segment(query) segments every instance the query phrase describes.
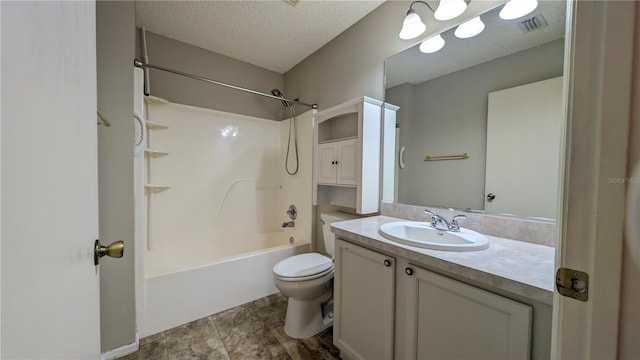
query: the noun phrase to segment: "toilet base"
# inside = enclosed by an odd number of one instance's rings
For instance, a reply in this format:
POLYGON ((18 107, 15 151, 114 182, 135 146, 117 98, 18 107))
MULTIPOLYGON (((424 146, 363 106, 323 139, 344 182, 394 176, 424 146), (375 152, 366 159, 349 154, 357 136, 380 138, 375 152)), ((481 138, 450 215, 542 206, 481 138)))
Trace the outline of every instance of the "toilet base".
POLYGON ((312 300, 299 300, 289 297, 288 302, 284 330, 288 336, 298 339, 311 337, 319 333, 329 327, 333 324, 333 312, 332 289, 329 287, 323 295, 312 300))

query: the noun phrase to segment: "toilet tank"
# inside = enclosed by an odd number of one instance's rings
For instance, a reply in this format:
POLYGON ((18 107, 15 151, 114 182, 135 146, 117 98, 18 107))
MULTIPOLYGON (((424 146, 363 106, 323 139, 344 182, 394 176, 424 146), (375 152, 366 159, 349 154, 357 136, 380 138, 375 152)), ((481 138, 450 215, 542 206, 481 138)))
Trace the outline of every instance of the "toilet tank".
POLYGON ((331 231, 330 226, 333 222, 348 220, 358 218, 358 216, 350 214, 338 212, 329 212, 325 213, 321 213, 320 217, 322 225, 322 230, 326 254, 333 256, 335 247, 335 234, 331 231))

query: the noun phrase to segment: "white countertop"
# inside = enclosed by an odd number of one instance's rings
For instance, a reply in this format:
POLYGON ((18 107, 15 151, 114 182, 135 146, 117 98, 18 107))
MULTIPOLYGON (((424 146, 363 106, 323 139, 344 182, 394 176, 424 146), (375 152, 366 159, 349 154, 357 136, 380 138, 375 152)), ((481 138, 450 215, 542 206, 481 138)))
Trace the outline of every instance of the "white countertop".
POLYGON ((381 225, 390 222, 407 220, 384 216, 370 217, 332 223, 331 228, 336 235, 366 247, 402 257, 423 265, 444 271, 491 287, 496 288, 550 305, 553 301, 555 260, 555 248, 547 246, 496 237, 488 236, 490 247, 481 251, 458 252, 433 250, 404 245, 382 237, 378 232, 381 225))

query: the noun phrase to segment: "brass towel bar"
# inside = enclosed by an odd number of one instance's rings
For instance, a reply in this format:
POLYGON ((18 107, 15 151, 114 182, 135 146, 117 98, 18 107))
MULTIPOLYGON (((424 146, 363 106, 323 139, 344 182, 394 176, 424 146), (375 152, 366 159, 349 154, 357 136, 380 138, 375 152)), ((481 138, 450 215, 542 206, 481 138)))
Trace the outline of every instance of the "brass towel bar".
POLYGON ((470 155, 469 153, 464 153, 460 155, 455 155, 437 156, 433 156, 427 155, 424 160, 425 161, 431 161, 452 160, 462 160, 467 159, 471 156, 470 155))

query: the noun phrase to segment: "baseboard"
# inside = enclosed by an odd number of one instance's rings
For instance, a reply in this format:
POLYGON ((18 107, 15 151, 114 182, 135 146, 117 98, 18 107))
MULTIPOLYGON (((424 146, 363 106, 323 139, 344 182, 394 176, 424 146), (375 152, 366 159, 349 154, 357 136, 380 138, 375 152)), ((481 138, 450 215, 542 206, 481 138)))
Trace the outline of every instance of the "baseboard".
POLYGON ((101 360, 110 360, 118 358, 138 351, 139 347, 139 336, 137 332, 136 333, 135 342, 130 344, 119 347, 120 348, 113 349, 101 354, 101 360))

